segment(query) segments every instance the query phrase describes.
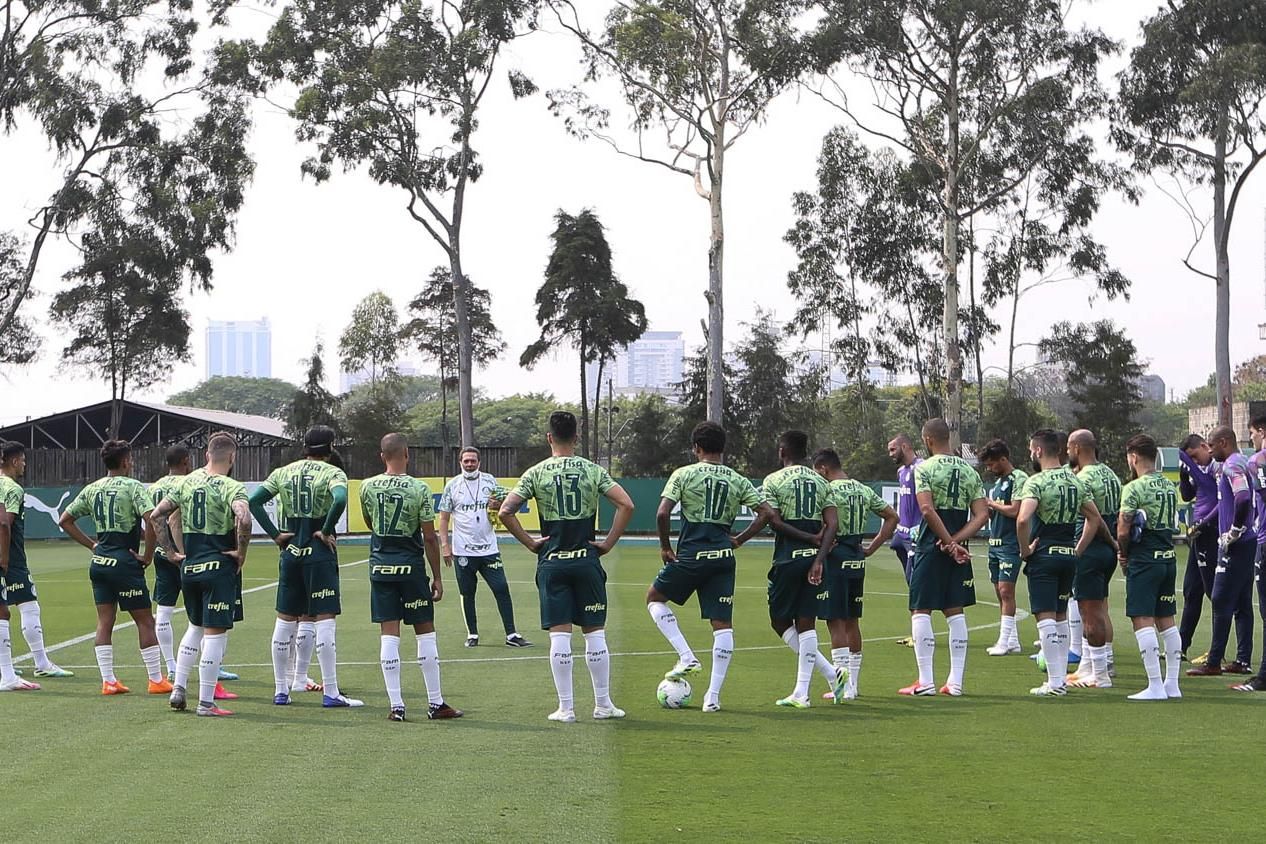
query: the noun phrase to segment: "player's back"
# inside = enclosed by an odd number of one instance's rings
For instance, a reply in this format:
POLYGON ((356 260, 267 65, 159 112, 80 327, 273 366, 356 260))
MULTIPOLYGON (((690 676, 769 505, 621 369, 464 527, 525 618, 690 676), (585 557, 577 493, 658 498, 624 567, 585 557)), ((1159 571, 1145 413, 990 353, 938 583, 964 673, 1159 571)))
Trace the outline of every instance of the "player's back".
MULTIPOLYGON (((806 533, 816 534, 822 528, 822 511, 832 505, 830 488, 827 482, 813 470, 804 465, 791 465, 778 470, 767 476, 762 483, 761 493, 772 508, 778 511, 782 520, 787 524, 806 533)), ((776 563, 790 561, 794 555, 814 546, 776 533, 774 559, 776 563)))
MULTIPOLYGON (((952 534, 963 528, 970 519, 972 502, 983 497, 981 478, 974 468, 960 457, 946 454, 934 454, 917 465, 915 469, 915 482, 916 494, 927 492, 931 494, 934 508, 948 531, 952 534)), ((935 550, 937 538, 923 525, 916 543, 925 551, 935 550)))
POLYGON ((1084 486, 1089 497, 1095 504, 1111 533, 1115 533, 1123 489, 1120 479, 1110 467, 1100 462, 1080 469, 1077 476, 1084 486))
POLYGON ((143 530, 141 521, 143 514, 153 508, 152 500, 144 486, 133 478, 119 475, 105 477, 93 482, 82 490, 66 511, 77 518, 86 516, 92 519, 96 534, 98 554, 138 550, 143 530))
POLYGON ((1173 558, 1173 534, 1176 528, 1177 492, 1172 483, 1157 470, 1131 482, 1123 489, 1121 510, 1132 515, 1131 538, 1129 557, 1132 564, 1136 562, 1148 563, 1173 558))
POLYGON ((578 556, 598 556, 591 544, 595 536, 596 519, 600 500, 615 483, 607 470, 584 458, 573 456, 555 456, 538 463, 524 473, 514 491, 525 500, 535 500, 540 522, 540 534, 548 540, 538 553, 540 558, 570 554, 578 556))
POLYGON ((837 479, 829 482, 831 501, 836 508, 838 523, 836 545, 832 552, 832 558, 855 560, 862 559, 861 542, 870 514, 882 511, 887 505, 875 491, 865 484, 854 479, 837 479))
POLYGON ((432 494, 427 484, 419 479, 406 475, 394 475, 383 473, 363 481, 360 490, 361 504, 371 530, 371 560, 389 562, 405 561, 416 562, 421 559, 424 549, 421 534, 421 523, 434 521, 432 494))
POLYGON ((295 534, 297 543, 306 545, 312 534, 321 530, 326 517, 333 507, 333 490, 339 486, 347 487, 347 476, 342 470, 327 462, 309 459, 302 459, 275 470, 262 485, 277 498, 282 523, 282 529, 295 534))
POLYGON ((726 465, 702 461, 676 469, 670 477, 662 496, 680 503, 681 526, 678 541, 678 555, 692 556, 696 552, 731 548, 730 532, 736 519, 744 506, 754 507, 760 503, 760 495, 750 481, 726 465))
POLYGON ((27 565, 24 542, 25 492, 20 484, 6 475, 0 475, 0 503, 3 503, 7 512, 14 516, 10 526, 10 547, 9 566, 15 569, 25 569, 27 565))
POLYGON ((1022 498, 1036 500, 1035 527, 1034 533, 1041 548, 1073 545, 1076 539, 1078 522, 1081 509, 1088 497, 1085 487, 1074 473, 1065 466, 1046 469, 1029 478, 1021 494, 1022 498))
POLYGON ((182 533, 186 556, 186 565, 222 559, 226 553, 237 549, 236 518, 233 508, 234 501, 247 502, 247 495, 243 483, 224 475, 211 474, 204 469, 198 469, 186 476, 180 484, 170 488, 166 494, 175 497, 180 506, 182 533))

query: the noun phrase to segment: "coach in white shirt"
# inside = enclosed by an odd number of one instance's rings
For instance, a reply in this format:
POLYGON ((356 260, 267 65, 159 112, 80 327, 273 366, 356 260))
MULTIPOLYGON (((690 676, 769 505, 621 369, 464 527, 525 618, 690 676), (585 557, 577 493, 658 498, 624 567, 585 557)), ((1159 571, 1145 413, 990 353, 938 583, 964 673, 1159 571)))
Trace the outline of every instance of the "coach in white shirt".
POLYGON ((456 577, 468 634, 465 647, 473 647, 479 644, 475 597, 479 576, 483 577, 495 597, 506 635, 505 644, 510 647, 528 647, 532 644, 517 632, 514 619, 512 600, 498 546, 490 511, 495 512, 509 492, 493 476, 480 471, 480 457, 478 449, 467 445, 460 453, 461 473, 446 484, 438 508, 441 549, 446 565, 452 567, 456 562, 456 577))

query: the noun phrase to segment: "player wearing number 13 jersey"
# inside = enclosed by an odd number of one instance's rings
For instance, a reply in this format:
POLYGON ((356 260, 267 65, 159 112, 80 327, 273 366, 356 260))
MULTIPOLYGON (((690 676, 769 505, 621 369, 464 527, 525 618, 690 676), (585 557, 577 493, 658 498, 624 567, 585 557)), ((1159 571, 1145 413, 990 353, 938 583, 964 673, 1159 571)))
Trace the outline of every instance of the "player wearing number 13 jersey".
POLYGON ((577 423, 573 413, 558 410, 550 415, 548 439, 553 456, 530 468, 502 504, 499 513, 503 525, 524 546, 538 555, 536 580, 540 597, 542 628, 550 632, 551 665, 560 706, 548 719, 561 722, 575 722, 571 665, 571 639, 573 623, 582 627, 595 698, 594 719, 622 718, 625 712, 614 705, 609 694, 610 661, 604 631, 607 611, 606 576, 599 559, 613 548, 633 515, 633 502, 605 469, 574 454, 577 440, 577 423), (594 542, 597 509, 603 496, 611 502, 616 511, 605 540, 594 542), (540 522, 540 538, 531 538, 517 519, 521 505, 534 500, 540 522))

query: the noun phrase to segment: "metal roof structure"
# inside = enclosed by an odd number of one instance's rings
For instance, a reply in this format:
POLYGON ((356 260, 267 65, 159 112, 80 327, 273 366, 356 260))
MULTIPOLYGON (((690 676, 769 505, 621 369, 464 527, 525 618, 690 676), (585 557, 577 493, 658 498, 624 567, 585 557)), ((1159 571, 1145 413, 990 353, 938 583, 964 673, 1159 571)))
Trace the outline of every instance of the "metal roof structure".
POLYGON ((112 402, 107 401, 7 426, 0 428, 0 439, 16 440, 31 448, 71 449, 96 448, 109 438, 126 439, 135 446, 164 445, 183 443, 196 447, 205 445, 207 438, 216 431, 226 431, 236 436, 240 445, 288 445, 295 441, 285 435, 285 424, 279 419, 225 411, 183 407, 123 400, 118 433, 109 431, 112 402))

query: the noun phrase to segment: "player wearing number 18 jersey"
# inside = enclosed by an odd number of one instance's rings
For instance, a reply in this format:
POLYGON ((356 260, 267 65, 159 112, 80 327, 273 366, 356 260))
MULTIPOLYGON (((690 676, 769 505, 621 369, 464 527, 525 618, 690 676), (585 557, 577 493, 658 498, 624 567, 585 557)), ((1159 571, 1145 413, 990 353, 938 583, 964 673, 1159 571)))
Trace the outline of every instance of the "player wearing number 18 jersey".
POLYGON ((750 481, 723 463, 726 434, 718 423, 702 422, 692 432, 692 448, 699 462, 675 470, 662 492, 656 518, 663 564, 647 593, 647 608, 655 624, 679 655, 675 667, 664 676, 674 679, 701 671, 701 665, 682 634, 675 615, 668 602, 684 605, 691 595, 698 595, 701 617, 710 620, 714 637, 711 682, 704 700, 703 712, 720 711, 719 696, 733 652, 732 618, 736 571, 735 550, 763 529, 771 511, 750 481), (754 520, 739 536, 731 536, 730 530, 743 507, 754 510, 754 520), (672 512, 680 506, 681 527, 675 552, 670 537, 672 512))

